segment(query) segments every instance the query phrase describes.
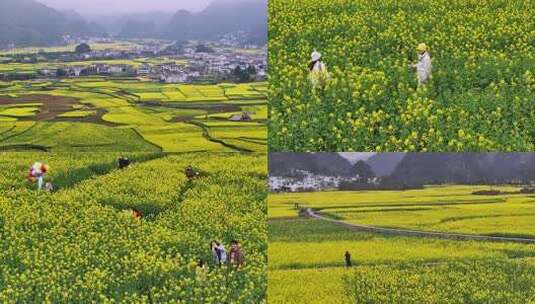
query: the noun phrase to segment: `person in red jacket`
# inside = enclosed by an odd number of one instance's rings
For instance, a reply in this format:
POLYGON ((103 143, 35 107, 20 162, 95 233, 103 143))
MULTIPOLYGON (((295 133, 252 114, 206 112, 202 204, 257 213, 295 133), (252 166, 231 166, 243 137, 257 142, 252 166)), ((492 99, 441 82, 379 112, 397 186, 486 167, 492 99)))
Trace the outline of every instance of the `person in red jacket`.
POLYGON ((229 252, 230 259, 230 263, 237 266, 242 266, 245 262, 245 257, 240 246, 240 243, 236 240, 232 240, 231 243, 231 248, 229 252))
POLYGON ((132 209, 132 216, 136 219, 141 219, 142 215, 142 214, 139 210, 135 209, 132 209))

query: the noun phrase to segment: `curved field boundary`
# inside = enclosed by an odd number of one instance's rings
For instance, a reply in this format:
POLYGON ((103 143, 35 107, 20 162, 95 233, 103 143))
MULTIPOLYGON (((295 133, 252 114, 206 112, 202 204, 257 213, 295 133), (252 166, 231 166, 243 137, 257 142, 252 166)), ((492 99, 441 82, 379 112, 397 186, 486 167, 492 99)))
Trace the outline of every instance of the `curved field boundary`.
POLYGON ((35 150, 44 152, 48 152, 49 151, 49 147, 44 146, 40 145, 30 144, 15 144, 13 145, 0 145, 0 151, 9 151, 13 150, 17 151, 24 150, 35 150))
POLYGON ((0 139, 0 143, 24 134, 28 132, 34 128, 36 127, 37 123, 38 122, 34 122, 32 125, 21 131, 17 133, 14 133, 5 137, 1 138, 0 139))
POLYGON ((378 227, 354 224, 350 224, 342 221, 329 218, 317 213, 310 208, 301 209, 301 214, 305 215, 305 216, 335 223, 342 225, 351 230, 385 234, 388 235, 394 235, 418 237, 426 237, 447 239, 462 240, 491 241, 502 242, 535 243, 535 238, 498 237, 494 236, 490 236, 470 234, 449 233, 425 231, 403 229, 387 228, 382 228, 378 227))
POLYGON ((131 128, 137 136, 139 136, 142 141, 144 141, 149 144, 152 145, 157 148, 160 152, 164 152, 164 148, 161 146, 151 141, 150 141, 144 137, 140 131, 135 127, 133 128, 131 128))
MULTIPOLYGON (((129 170, 131 166, 123 169, 119 169, 117 163, 114 161, 109 161, 107 162, 96 163, 87 166, 75 169, 71 171, 64 171, 55 177, 55 183, 61 190, 72 188, 83 181, 106 175, 116 171, 122 170, 124 171, 129 170)), ((130 158, 134 164, 141 164, 165 157, 166 157, 166 154, 161 152, 153 152, 130 158)))
POLYGON ((217 143, 225 147, 235 150, 239 152, 254 152, 254 151, 244 148, 233 145, 226 142, 222 140, 215 138, 210 135, 208 127, 201 123, 196 121, 189 121, 191 122, 186 122, 188 123, 196 126, 202 129, 203 135, 206 139, 212 142, 217 143))

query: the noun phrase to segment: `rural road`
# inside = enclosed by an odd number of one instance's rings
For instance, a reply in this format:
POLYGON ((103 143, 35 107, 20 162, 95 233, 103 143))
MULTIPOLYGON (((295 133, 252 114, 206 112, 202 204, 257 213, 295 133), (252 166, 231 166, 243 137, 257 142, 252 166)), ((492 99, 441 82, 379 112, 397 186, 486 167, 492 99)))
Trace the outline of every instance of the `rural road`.
POLYGON ((500 237, 470 234, 449 233, 424 231, 389 228, 384 228, 362 225, 345 223, 345 222, 326 217, 316 212, 312 208, 307 208, 303 211, 305 216, 331 222, 344 226, 352 230, 366 232, 379 233, 389 235, 414 236, 415 237, 427 237, 447 239, 462 240, 490 241, 503 242, 532 243, 535 243, 535 238, 500 237))

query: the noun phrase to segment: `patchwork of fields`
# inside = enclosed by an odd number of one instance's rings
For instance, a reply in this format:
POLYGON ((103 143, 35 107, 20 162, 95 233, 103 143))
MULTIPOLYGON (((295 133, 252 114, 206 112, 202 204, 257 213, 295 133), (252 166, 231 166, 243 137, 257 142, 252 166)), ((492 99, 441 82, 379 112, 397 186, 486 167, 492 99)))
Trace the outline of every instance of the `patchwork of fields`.
POLYGON ((491 187, 509 193, 502 195, 473 195, 474 191, 489 190, 490 186, 440 186, 408 191, 375 191, 272 194, 268 200, 269 262, 269 298, 272 303, 310 303, 322 300, 329 303, 434 303, 447 301, 454 303, 523 303, 533 301, 535 270, 535 245, 504 242, 466 241, 384 235, 354 231, 335 223, 299 216, 294 204, 298 203, 301 208, 308 207, 318 211, 323 215, 343 222, 382 227, 476 234, 535 238, 535 230, 531 224, 535 216, 532 195, 516 193, 520 188, 511 186, 491 187), (345 267, 344 254, 348 250, 352 255, 353 268, 345 267))
POLYGON ((162 150, 166 152, 224 151, 266 151, 267 133, 266 126, 267 116, 267 83, 203 85, 187 85, 163 84, 132 79, 116 80, 101 78, 88 77, 58 81, 17 81, 0 84, 0 149, 37 149, 45 151, 79 151, 95 145, 96 151, 145 151, 162 150), (247 112, 252 119, 245 121, 230 121, 229 117, 247 112))
POLYGON ((264 303, 266 294, 267 236, 266 225, 266 158, 264 154, 210 153, 176 154, 146 153, 141 152, 127 154, 134 162, 129 168, 118 170, 115 162, 120 153, 76 153, 2 152, 0 158, 0 302, 96 302, 161 303, 165 302, 204 303, 264 303), (240 267, 214 266, 208 242, 216 238, 227 245, 233 238, 240 241, 246 257, 246 264, 240 267), (53 182, 57 188, 56 192, 35 191, 35 185, 25 181, 28 168, 36 159, 50 165, 50 171, 45 180, 53 182), (189 164, 203 172, 202 177, 189 182, 183 172, 189 164), (129 211, 135 207, 143 213, 141 220, 134 219, 129 211), (199 258, 207 263, 208 269, 197 268, 199 258))

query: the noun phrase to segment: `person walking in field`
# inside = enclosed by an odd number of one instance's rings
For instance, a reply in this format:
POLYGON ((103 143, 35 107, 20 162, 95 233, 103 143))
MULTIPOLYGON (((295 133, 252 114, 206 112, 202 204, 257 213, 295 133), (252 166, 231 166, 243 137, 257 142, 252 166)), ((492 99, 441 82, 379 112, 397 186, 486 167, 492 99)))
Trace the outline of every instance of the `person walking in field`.
POLYGON ((329 74, 326 66, 321 59, 322 54, 316 51, 311 54, 311 60, 309 64, 309 78, 313 87, 318 88, 323 88, 327 83, 329 78, 329 74))
POLYGON ((215 240, 211 242, 211 248, 215 263, 219 265, 226 263, 227 259, 227 254, 225 249, 223 245, 217 241, 215 241, 215 240))
POLYGON ((418 81, 419 86, 424 86, 428 83, 431 78, 432 74, 432 61, 428 51, 428 47, 425 43, 421 43, 417 46, 418 58, 418 62, 410 65, 410 68, 416 69, 418 81))
POLYGON ((43 187, 45 176, 49 169, 49 166, 40 162, 35 162, 31 167, 29 171, 28 178, 29 182, 33 182, 37 181, 38 190, 41 190, 43 187))
POLYGON ((240 246, 240 243, 236 240, 232 240, 231 243, 231 248, 229 253, 230 257, 230 262, 232 265, 241 266, 245 263, 245 257, 240 246))
POLYGON ((346 267, 352 267, 351 256, 351 254, 347 251, 346 250, 344 257, 345 255, 345 259, 346 267))

